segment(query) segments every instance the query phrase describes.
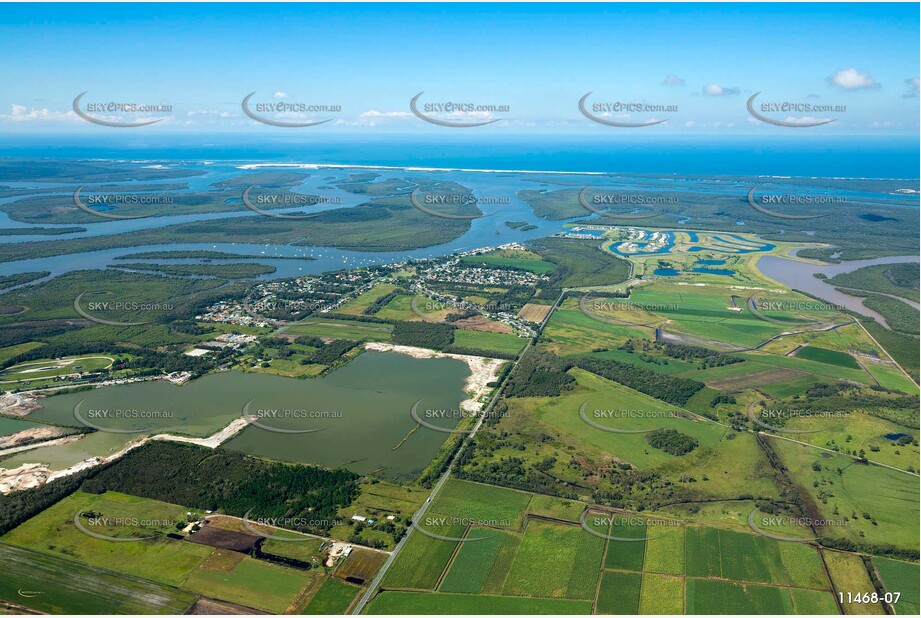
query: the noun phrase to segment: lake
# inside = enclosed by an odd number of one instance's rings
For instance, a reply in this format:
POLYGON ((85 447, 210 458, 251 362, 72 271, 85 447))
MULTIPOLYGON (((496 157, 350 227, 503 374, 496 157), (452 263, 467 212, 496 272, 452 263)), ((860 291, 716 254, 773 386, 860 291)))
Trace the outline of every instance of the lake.
MULTIPOLYGON (((453 358, 417 359, 404 354, 369 351, 321 380, 302 380, 257 373, 228 372, 209 375, 180 387, 161 381, 116 386, 47 398, 42 409, 31 414, 30 419, 79 427, 73 407, 82 401, 79 411, 82 418, 106 429, 143 431, 128 434, 99 431, 74 443, 22 453, 0 463, 6 469, 26 463, 50 463, 53 469, 63 469, 92 456, 103 456, 119 450, 127 441, 151 433, 173 432, 199 437, 212 434, 243 414, 244 405, 252 401, 246 412, 260 417, 259 424, 246 428, 223 447, 273 459, 346 468, 364 474, 375 472, 390 478, 414 478, 425 468, 449 434, 421 427, 399 444, 416 424, 409 413, 413 404, 421 399, 420 409, 456 409, 465 397, 464 384, 470 372, 466 364, 453 358), (279 433, 273 429, 285 431, 315 430, 310 433, 279 433)), ((429 421, 440 426, 454 426, 456 417, 429 421)))
POLYGON ((815 277, 813 273, 821 273, 829 277, 872 265, 911 262, 919 262, 919 256, 897 256, 863 260, 848 261, 836 264, 820 265, 772 255, 760 257, 756 266, 764 275, 793 289, 802 291, 836 305, 840 305, 868 317, 872 317, 886 326, 884 318, 876 312, 864 306, 861 299, 838 291, 833 285, 815 277))

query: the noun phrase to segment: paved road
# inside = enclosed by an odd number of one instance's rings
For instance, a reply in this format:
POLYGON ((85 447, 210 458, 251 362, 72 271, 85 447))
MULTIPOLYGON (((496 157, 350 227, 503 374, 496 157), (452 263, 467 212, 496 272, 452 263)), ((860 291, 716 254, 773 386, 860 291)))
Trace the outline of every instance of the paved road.
MULTIPOLYGON (((404 536, 398 543, 352 611, 353 615, 361 614, 366 606, 373 596, 390 567, 393 563, 429 507, 433 502, 450 476, 454 463, 458 459, 482 425, 484 419, 492 409, 495 403, 500 399, 508 378, 512 374, 511 369, 505 375, 495 394, 465 441, 451 460, 445 471, 436 483, 426 501, 411 518, 412 524, 404 536)), ((564 289, 560 296, 551 308, 547 315, 540 325, 539 334, 563 299, 567 290, 564 289)), ((528 349, 533 345, 538 337, 534 337, 522 351, 512 364, 513 368, 528 349)))

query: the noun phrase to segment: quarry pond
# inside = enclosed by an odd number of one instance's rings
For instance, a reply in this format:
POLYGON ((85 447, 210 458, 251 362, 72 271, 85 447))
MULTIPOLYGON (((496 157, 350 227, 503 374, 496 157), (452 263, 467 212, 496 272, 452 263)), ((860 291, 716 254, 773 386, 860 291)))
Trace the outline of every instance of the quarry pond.
MULTIPOLYGON (((457 410, 465 395, 465 381, 471 372, 464 362, 453 358, 418 358, 394 352, 366 351, 347 365, 321 379, 299 379, 234 371, 208 375, 179 387, 164 381, 127 384, 42 399, 43 408, 31 414, 28 420, 84 428, 92 425, 100 429, 76 441, 19 453, 3 462, 5 468, 14 468, 25 463, 49 463, 52 470, 63 470, 91 457, 112 455, 130 441, 157 433, 175 433, 199 439, 213 434, 244 414, 259 419, 220 447, 279 460, 346 468, 362 474, 375 473, 388 478, 414 478, 427 466, 449 433, 417 426, 411 414, 412 405, 421 400, 418 410, 457 410)), ((449 429, 457 424, 457 414, 427 419, 428 423, 449 429)))

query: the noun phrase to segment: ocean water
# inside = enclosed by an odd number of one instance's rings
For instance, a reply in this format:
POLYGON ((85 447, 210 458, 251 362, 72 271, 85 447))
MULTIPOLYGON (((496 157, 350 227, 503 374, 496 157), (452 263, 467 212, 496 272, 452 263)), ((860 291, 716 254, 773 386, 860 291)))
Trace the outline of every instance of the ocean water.
POLYGON ((918 179, 920 162, 918 138, 862 136, 852 137, 826 137, 810 135, 696 137, 643 136, 632 137, 616 132, 585 136, 486 136, 469 133, 461 135, 345 135, 299 132, 294 135, 264 134, 158 134, 145 128, 127 134, 111 132, 91 135, 20 136, 0 135, 0 157, 152 159, 159 160, 275 162, 458 168, 500 170, 585 171, 613 173, 798 176, 918 179))

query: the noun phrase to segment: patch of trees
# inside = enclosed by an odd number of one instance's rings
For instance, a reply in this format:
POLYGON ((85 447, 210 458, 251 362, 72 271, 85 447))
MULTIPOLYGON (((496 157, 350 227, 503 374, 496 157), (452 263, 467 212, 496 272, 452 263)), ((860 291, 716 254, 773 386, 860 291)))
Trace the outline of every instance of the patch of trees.
POLYGON ((71 475, 60 478, 50 483, 37 487, 13 492, 6 495, 0 495, 0 534, 4 534, 34 516, 55 504, 77 490, 87 478, 97 473, 98 469, 90 469, 71 475))
POLYGON ((508 360, 512 360, 516 358, 518 354, 511 352, 507 352, 495 350, 486 350, 475 348, 452 345, 445 350, 450 353, 465 355, 479 356, 491 358, 495 358, 508 360))
POLYGON ((354 348, 358 343, 350 340, 334 340, 321 346, 312 356, 309 360, 312 363, 328 365, 332 364, 337 361, 345 354, 354 348))
POLYGON ((548 351, 535 347, 531 347, 526 351, 512 371, 504 393, 508 397, 536 397, 559 396, 563 392, 572 388, 575 381, 567 372, 573 365, 569 362, 548 351))
POLYGON ((60 335, 68 331, 78 330, 83 327, 78 324, 23 325, 15 324, 11 324, 0 327, 0 347, 6 347, 32 341, 46 341, 55 336, 60 335))
POLYGON ((646 435, 646 439, 650 446, 675 456, 681 456, 691 452, 698 446, 697 440, 690 436, 673 429, 660 428, 651 432, 646 435))
POLYGON ((710 407, 716 407, 722 404, 736 404, 737 402, 734 396, 726 394, 720 394, 713 397, 710 403, 710 407))
POLYGON ((394 344, 419 347, 443 351, 453 344, 455 327, 446 324, 425 322, 402 322, 395 322, 391 340, 394 344))
POLYGON ((362 311, 364 315, 375 315, 379 310, 385 306, 398 296, 407 294, 407 290, 399 288, 377 299, 362 311))
MULTIPOLYGON (((619 349, 632 353, 637 350, 641 350, 645 352, 654 351, 661 352, 664 356, 698 364, 701 369, 732 364, 745 361, 744 359, 699 346, 683 345, 643 340, 635 340, 631 338, 621 345, 619 349)), ((664 363, 660 360, 656 360, 648 355, 642 355, 643 360, 660 364, 664 363)))
POLYGON ((329 470, 313 466, 271 462, 220 449, 214 450, 194 445, 165 442, 152 442, 127 454, 124 458, 84 482, 82 490, 93 493, 115 491, 191 507, 202 510, 217 510, 230 515, 241 517, 251 510, 250 518, 275 518, 293 523, 292 529, 310 532, 326 532, 335 522, 339 509, 349 505, 359 494, 358 475, 343 469, 329 470))
POLYGON ((704 384, 695 380, 665 375, 642 367, 609 359, 586 356, 580 356, 573 359, 575 366, 626 386, 671 404, 682 406, 686 404, 691 397, 703 388, 704 384))

